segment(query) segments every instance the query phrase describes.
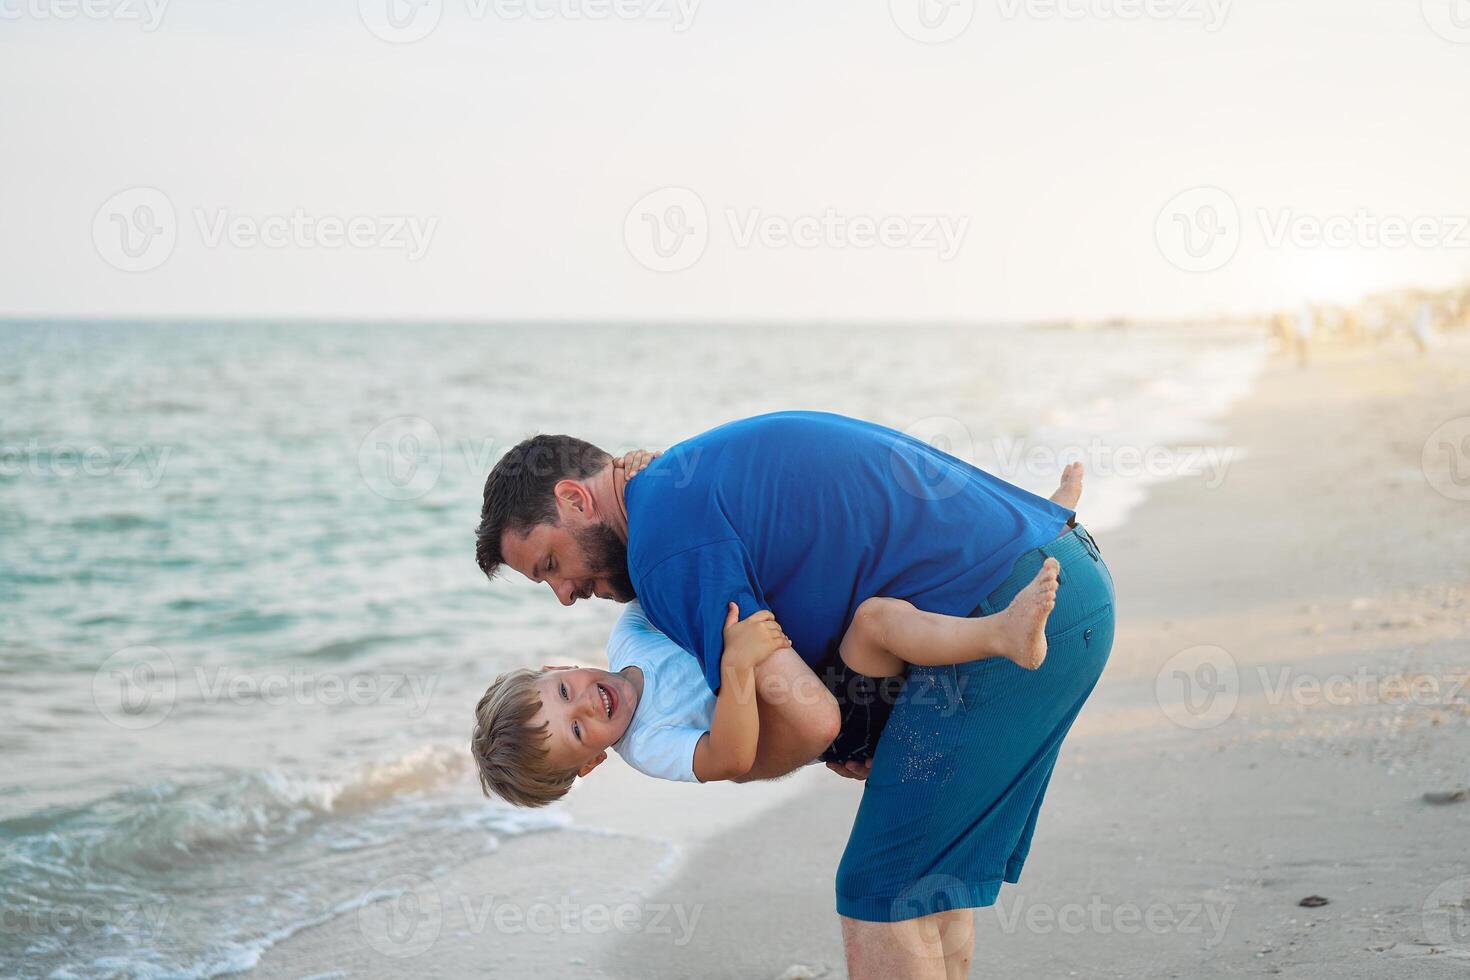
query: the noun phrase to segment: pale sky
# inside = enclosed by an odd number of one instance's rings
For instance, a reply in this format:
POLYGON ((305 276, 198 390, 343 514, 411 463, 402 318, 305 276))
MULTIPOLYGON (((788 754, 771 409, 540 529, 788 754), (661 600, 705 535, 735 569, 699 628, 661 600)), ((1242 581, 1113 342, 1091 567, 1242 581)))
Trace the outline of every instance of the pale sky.
POLYGON ((1470 0, 809 0, 400 0, 0 0, 0 314, 432 318, 845 318, 1003 321, 1043 317, 1196 316, 1352 296, 1388 286, 1451 284, 1470 272, 1470 0), (1419 241, 1388 247, 1375 228, 1385 219, 1416 227, 1419 241), (1335 247, 1310 238, 1322 226, 1347 236, 1335 247), (1155 15, 1120 19, 1129 4, 1155 15), (351 218, 359 245, 341 243, 351 218), (273 247, 251 236, 285 234, 273 247))

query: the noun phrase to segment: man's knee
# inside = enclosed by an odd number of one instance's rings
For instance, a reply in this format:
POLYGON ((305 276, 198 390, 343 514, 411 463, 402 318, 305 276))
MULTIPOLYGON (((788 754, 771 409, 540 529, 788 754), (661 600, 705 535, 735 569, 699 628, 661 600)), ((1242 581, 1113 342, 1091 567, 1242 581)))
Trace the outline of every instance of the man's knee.
POLYGON ((945 936, 952 926, 942 913, 919 918, 887 922, 871 922, 842 917, 841 923, 850 976, 855 980, 888 980, 892 978, 937 979, 947 977, 950 958, 946 948, 945 936))
POLYGON ((964 908, 941 913, 937 917, 941 951, 944 957, 947 980, 961 980, 969 975, 974 953, 975 921, 974 909, 964 908))

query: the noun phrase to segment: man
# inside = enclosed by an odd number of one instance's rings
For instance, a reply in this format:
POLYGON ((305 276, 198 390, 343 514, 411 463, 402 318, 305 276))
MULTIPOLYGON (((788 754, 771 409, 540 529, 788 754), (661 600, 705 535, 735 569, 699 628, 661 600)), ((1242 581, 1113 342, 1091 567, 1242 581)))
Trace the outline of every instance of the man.
MULTIPOLYGON (((816 758, 837 733, 861 746, 876 741, 887 705, 845 712, 812 672, 830 665, 857 606, 876 595, 902 599, 923 610, 954 616, 986 615, 1001 610, 1050 557, 1061 562, 1061 584, 1047 630, 1049 654, 1041 669, 1030 673, 1002 659, 910 671, 886 734, 872 755, 870 779, 839 871, 836 892, 851 974, 855 979, 964 976, 972 953, 971 908, 993 904, 1002 881, 1018 881, 1060 743, 1100 674, 1112 642, 1112 584, 1095 546, 1069 509, 1021 490, 899 432, 833 414, 785 412, 729 423, 672 447, 629 484, 606 452, 566 436, 536 437, 509 451, 487 478, 476 558, 488 576, 504 564, 551 587, 565 606, 592 595, 624 602, 637 596, 652 623, 699 659, 712 690, 720 684, 721 630, 732 600, 742 616, 771 609, 793 643, 755 671, 762 744, 752 776, 782 775, 816 758)), ((848 762, 849 775, 866 776, 867 763, 848 762)))

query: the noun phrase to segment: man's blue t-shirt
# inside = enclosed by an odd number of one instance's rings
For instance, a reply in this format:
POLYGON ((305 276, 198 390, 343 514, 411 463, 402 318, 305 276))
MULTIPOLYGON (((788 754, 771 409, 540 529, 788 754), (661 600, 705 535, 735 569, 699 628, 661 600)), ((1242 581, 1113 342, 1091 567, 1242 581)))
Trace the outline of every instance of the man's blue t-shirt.
POLYGON ((860 602, 877 595, 903 599, 926 611, 968 617, 1003 579, 1021 554, 1054 539, 1073 512, 1009 484, 909 436, 874 424, 822 412, 784 412, 731 422, 673 446, 626 486, 629 575, 652 624, 701 660, 709 688, 718 691, 726 603, 737 601, 742 619, 759 609, 771 609, 805 662, 815 667, 835 651, 860 602))

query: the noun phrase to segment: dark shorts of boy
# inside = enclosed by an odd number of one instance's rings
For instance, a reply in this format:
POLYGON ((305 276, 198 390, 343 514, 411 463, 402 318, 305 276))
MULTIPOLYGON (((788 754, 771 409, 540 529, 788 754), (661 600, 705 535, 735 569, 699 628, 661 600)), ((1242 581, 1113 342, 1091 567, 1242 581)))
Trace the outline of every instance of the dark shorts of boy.
POLYGON ((839 652, 833 649, 816 668, 816 672, 837 701, 841 714, 842 723, 838 736, 820 757, 821 761, 841 763, 871 759, 876 751, 878 742, 903 686, 903 676, 875 679, 853 672, 842 660, 839 652))

